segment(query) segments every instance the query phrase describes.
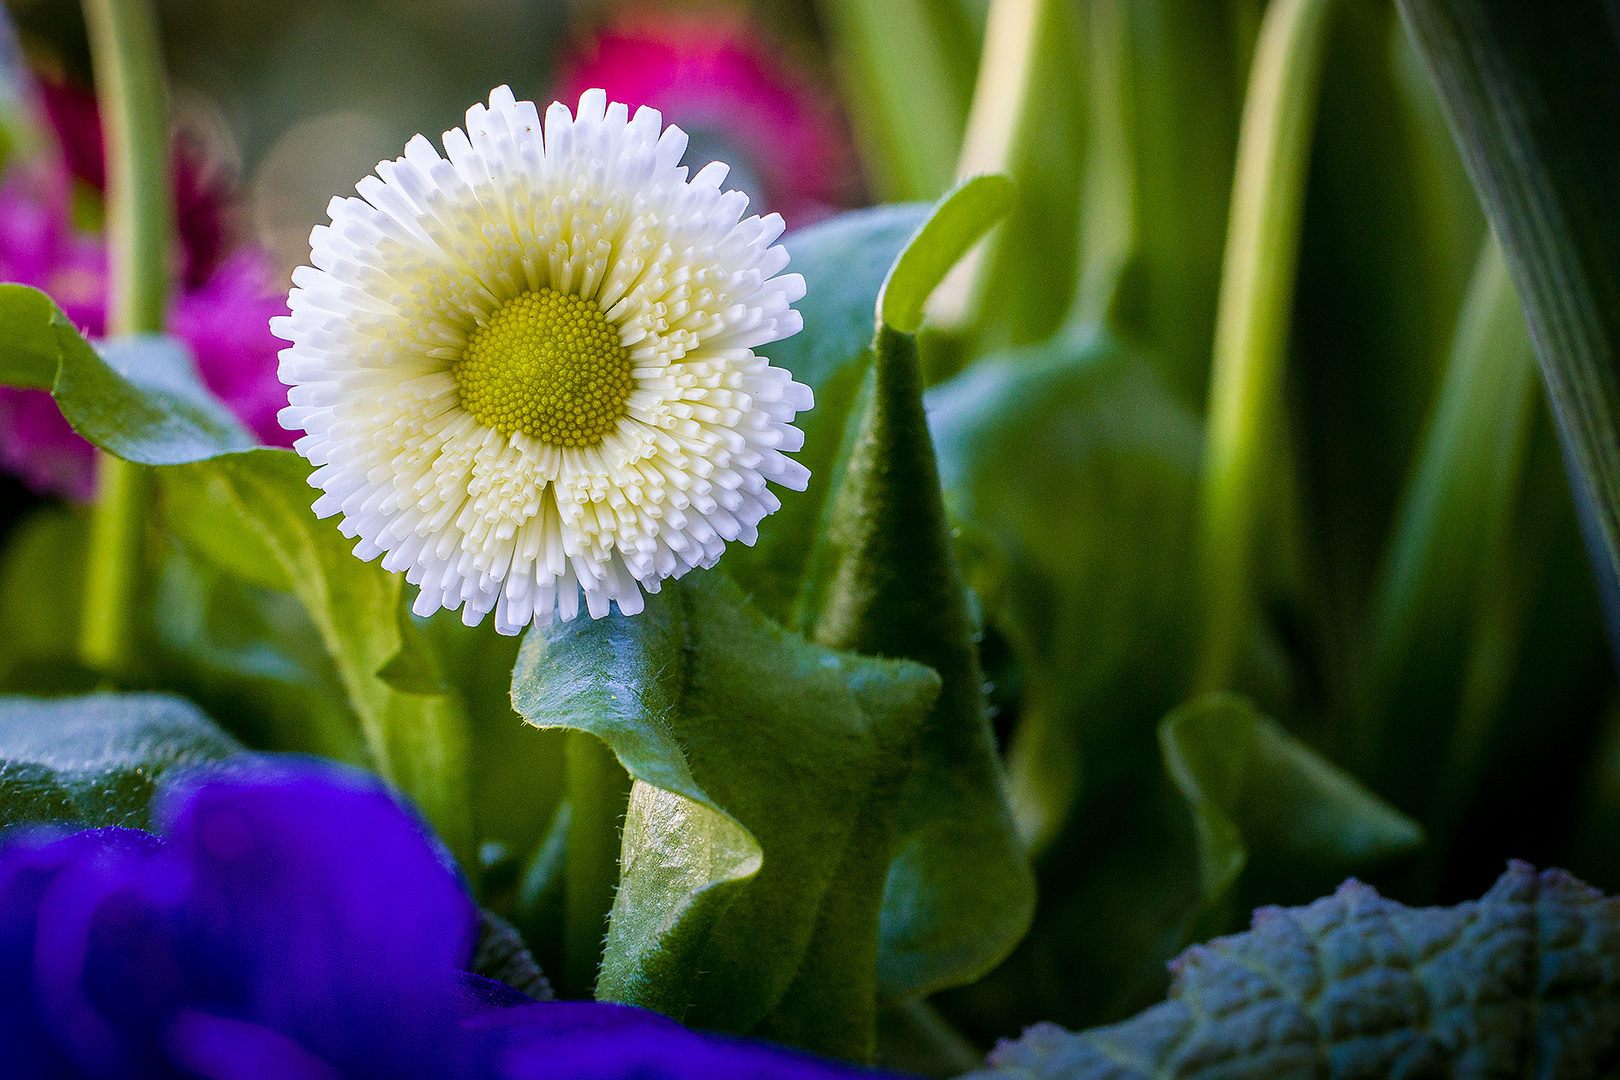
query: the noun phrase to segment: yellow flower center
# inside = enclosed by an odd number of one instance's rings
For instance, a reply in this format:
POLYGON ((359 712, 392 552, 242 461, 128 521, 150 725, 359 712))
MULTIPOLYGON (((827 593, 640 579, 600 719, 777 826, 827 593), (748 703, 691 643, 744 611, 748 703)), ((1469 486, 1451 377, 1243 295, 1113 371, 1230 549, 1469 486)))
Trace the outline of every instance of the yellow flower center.
POLYGON ((502 305, 472 336, 461 359, 453 365, 452 372, 461 404, 480 422, 508 436, 519 430, 554 446, 583 447, 598 444, 626 412, 628 398, 634 387, 629 351, 620 342, 620 335, 595 301, 545 287, 523 293, 502 305))

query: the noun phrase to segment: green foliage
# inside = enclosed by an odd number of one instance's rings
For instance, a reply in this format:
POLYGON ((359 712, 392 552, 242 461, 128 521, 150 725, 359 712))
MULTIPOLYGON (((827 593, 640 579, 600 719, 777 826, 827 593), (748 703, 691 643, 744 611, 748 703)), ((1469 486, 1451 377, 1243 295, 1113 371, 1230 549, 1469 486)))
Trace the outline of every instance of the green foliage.
POLYGON ((1620 123, 1620 49, 1611 12, 1602 4, 1514 5, 1475 0, 1399 0, 1398 6, 1428 66, 1460 149, 1522 300, 1566 458, 1577 505, 1590 520, 1586 531, 1591 560, 1602 584, 1612 634, 1620 623, 1620 301, 1620 149, 1612 135, 1620 123))
POLYGON ((409 658, 425 658, 416 641, 414 625, 400 614, 402 577, 357 559, 334 524, 317 520, 311 508, 308 464, 290 451, 262 448, 165 470, 162 474, 170 523, 185 542, 245 581, 271 587, 291 585, 325 645, 361 729, 373 766, 415 799, 453 850, 469 863, 473 845, 467 774, 467 719, 462 705, 437 679, 402 668, 409 658), (439 692, 415 692, 426 686, 439 692))
POLYGON ((1192 586, 1191 521, 1201 437, 1198 420, 1149 358, 1103 333, 1081 330, 1017 352, 988 358, 929 393, 930 419, 951 517, 959 524, 968 580, 981 599, 987 624, 1006 641, 1016 665, 1019 715, 1008 752, 1012 802, 1022 836, 1039 851, 1067 822, 1084 786, 1095 803, 1140 787, 1141 773, 1157 770, 1152 725, 1180 700, 1188 675, 1189 635, 1185 609, 1192 586))
POLYGON ((1308 896, 1316 880, 1336 881, 1348 871, 1374 868, 1395 856, 1411 852, 1423 841, 1422 829, 1288 733, 1242 698, 1219 693, 1208 695, 1175 711, 1160 724, 1159 737, 1167 772, 1193 810, 1203 891, 1201 919, 1218 931, 1225 920, 1208 918, 1227 898, 1242 873, 1269 878, 1255 892, 1275 900, 1304 890, 1308 896))
POLYGON ((737 589, 718 574, 696 574, 650 597, 643 614, 557 624, 528 633, 513 679, 513 703, 530 724, 587 732, 605 741, 636 780, 624 829, 623 860, 597 995, 658 1009, 697 1025, 753 1032, 848 1056, 871 1056, 878 947, 878 905, 892 841, 897 791, 907 772, 924 716, 938 691, 937 677, 914 663, 856 657, 803 642, 750 609, 737 589))
POLYGON ((853 212, 789 235, 785 241, 793 270, 806 278, 807 295, 798 305, 807 328, 798 335, 763 346, 759 351, 815 391, 815 408, 795 421, 805 434, 805 448, 794 456, 812 472, 807 492, 785 498, 781 509, 760 523, 758 541, 752 547, 732 546, 722 563, 765 612, 786 626, 805 629, 815 553, 822 540, 823 517, 836 484, 847 428, 872 359, 873 315, 881 286, 901 249, 929 215, 927 204, 908 204, 853 212))
POLYGON ((94 686, 94 677, 72 662, 77 639, 86 545, 86 518, 83 513, 59 507, 45 507, 33 513, 19 525, 0 558, 0 668, 0 686, 9 691, 49 692, 68 689, 87 690, 94 686))
POLYGON ((939 673, 943 686, 921 743, 917 767, 905 781, 899 828, 901 846, 886 887, 878 975, 881 997, 903 998, 969 982, 1002 960, 1028 929, 1034 903, 1034 881, 1012 822, 988 716, 974 624, 955 555, 922 400, 922 378, 915 337, 898 327, 915 325, 927 296, 972 243, 1006 210, 1011 185, 1003 178, 982 176, 945 197, 896 261, 880 297, 872 388, 851 447, 827 527, 826 582, 813 632, 816 642, 866 655, 900 657, 928 664, 939 673))
POLYGON ((0 384, 50 389, 68 422, 89 441, 120 458, 140 464, 164 465, 195 461, 254 445, 253 439, 230 412, 201 385, 185 347, 170 337, 147 336, 112 339, 96 351, 45 294, 23 285, 0 284, 0 324, 8 328, 4 344, 0 346, 0 384))
POLYGON ((943 196, 914 237, 909 240, 885 278, 878 297, 877 312, 879 324, 913 336, 921 326, 924 303, 956 263, 1010 210, 1014 196, 1014 185, 1007 177, 993 174, 968 179, 943 196))
POLYGON ((80 827, 147 827, 148 804, 161 778, 169 769, 224 760, 243 748, 186 700, 167 694, 101 694, 44 700, 0 695, 0 827, 26 823, 61 822, 80 827))
POLYGON ((937 198, 952 182, 969 105, 979 46, 979 28, 959 0, 816 0, 825 23, 872 189, 884 201, 937 198))
POLYGON ((1170 999, 1123 1023, 1074 1035, 1047 1023, 996 1049, 975 1080, 1146 1080, 1150 1078, 1290 1080, 1320 1077, 1444 1075, 1466 1080, 1512 1075, 1567 1077, 1604 1075, 1620 1048, 1620 915, 1613 900, 1557 869, 1538 873, 1516 862, 1482 899, 1447 908, 1407 909, 1354 880, 1305 908, 1259 910, 1252 931, 1192 948, 1177 961, 1170 999))

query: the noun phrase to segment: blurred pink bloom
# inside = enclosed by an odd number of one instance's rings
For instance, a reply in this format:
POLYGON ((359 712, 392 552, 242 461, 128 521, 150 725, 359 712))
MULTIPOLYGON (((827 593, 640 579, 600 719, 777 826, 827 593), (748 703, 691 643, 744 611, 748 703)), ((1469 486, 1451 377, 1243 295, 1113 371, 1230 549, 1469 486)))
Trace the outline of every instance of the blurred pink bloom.
POLYGON ((665 122, 681 127, 692 138, 685 163, 696 168, 719 159, 733 168, 727 185, 750 193, 756 212, 779 211, 791 228, 801 227, 852 203, 858 195, 854 153, 845 127, 827 102, 831 98, 741 21, 648 13, 600 35, 563 67, 559 99, 572 103, 585 89, 602 88, 610 100, 659 109, 665 122))
MULTIPOLYGON (((267 255, 248 245, 220 261, 225 238, 223 185, 207 169, 199 155, 177 143, 175 166, 177 227, 182 241, 182 273, 171 302, 167 328, 191 347, 202 379, 263 443, 290 446, 292 436, 276 424, 275 413, 286 404, 286 392, 275 376, 280 342, 269 332, 269 318, 287 312, 285 292, 276 287, 267 255)), ((92 99, 80 91, 47 82, 41 87, 41 101, 55 128, 62 157, 61 163, 27 163, 11 168, 0 190, 0 280, 29 284, 48 293, 82 332, 95 339, 105 334, 108 262, 102 236, 82 232, 71 223, 72 182, 99 187, 103 179, 99 147, 100 127, 92 99)), ((93 449, 66 424, 47 391, 0 388, 0 469, 17 476, 35 490, 84 502, 94 494, 93 449)))

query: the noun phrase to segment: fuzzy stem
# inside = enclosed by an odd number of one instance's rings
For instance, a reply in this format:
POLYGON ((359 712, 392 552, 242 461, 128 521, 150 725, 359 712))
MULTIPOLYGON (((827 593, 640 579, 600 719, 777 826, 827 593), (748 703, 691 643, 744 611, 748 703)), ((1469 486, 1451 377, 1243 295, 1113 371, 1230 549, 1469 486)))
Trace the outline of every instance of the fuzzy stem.
MULTIPOLYGON (((164 324, 170 228, 166 106, 160 44, 149 0, 84 0, 83 9, 90 41, 98 99, 104 124, 107 167, 107 238, 109 254, 108 336, 162 332, 164 324)), ((99 453, 98 496, 92 515, 79 649, 88 667, 110 673, 127 665, 133 639, 147 484, 142 467, 99 453)))

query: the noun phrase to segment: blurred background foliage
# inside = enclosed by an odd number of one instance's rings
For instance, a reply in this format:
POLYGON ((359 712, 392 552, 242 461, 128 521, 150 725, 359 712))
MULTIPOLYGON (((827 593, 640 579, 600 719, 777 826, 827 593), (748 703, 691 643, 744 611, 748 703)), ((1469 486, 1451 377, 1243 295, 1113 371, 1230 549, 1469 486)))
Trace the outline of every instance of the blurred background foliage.
MULTIPOLYGON (((654 103, 694 134, 692 156, 731 160, 734 180, 796 228, 868 203, 934 199, 960 175, 1005 170, 1019 185, 1014 212, 936 295, 919 339, 947 507, 982 626, 981 651, 1016 823, 1035 860, 1040 892, 1033 929, 1009 959, 976 983, 934 996, 935 1012, 890 1014, 881 1036, 898 1064, 921 1030, 949 1024, 980 1047, 1040 1019, 1080 1027, 1119 1019, 1164 994, 1167 960, 1188 942, 1239 927, 1256 904, 1306 902, 1352 871, 1405 903, 1451 903, 1483 892, 1510 857, 1566 868, 1611 892, 1620 889, 1620 713, 1593 583, 1520 309, 1428 78, 1391 0, 1340 0, 1330 8, 1309 146, 1279 414, 1257 509, 1254 614, 1221 698, 1195 698, 1201 612, 1197 530, 1205 423, 1234 169, 1263 0, 844 0, 616 4, 546 0, 165 0, 159 5, 178 118, 241 183, 235 230, 267 247, 283 276, 302 261, 325 204, 420 130, 435 136, 498 83, 545 102, 603 72, 628 79, 665 63, 672 83, 654 103), (624 49, 623 41, 688 44, 718 35, 761 63, 733 67, 624 49), (750 127, 715 87, 793 104, 800 127, 750 127)), ((174 544, 155 575, 156 651, 179 684, 244 742, 364 759, 359 730, 310 617, 270 583, 241 581, 174 544)), ((559 985, 582 993, 592 976, 547 929, 571 903, 593 910, 564 841, 589 825, 559 733, 518 728, 504 696, 517 644, 435 619, 423 626, 472 719, 482 901, 514 919, 559 985)), ((76 513, 0 477, 0 618, 17 632, 0 649, 6 689, 73 689, 86 681, 58 663, 73 630, 41 619, 40 579, 72 588, 76 513)), ((89 82, 79 5, 61 0, 8 0, 28 58, 51 77, 89 82)), ((858 383, 840 373, 817 393, 847 410, 858 383)))

